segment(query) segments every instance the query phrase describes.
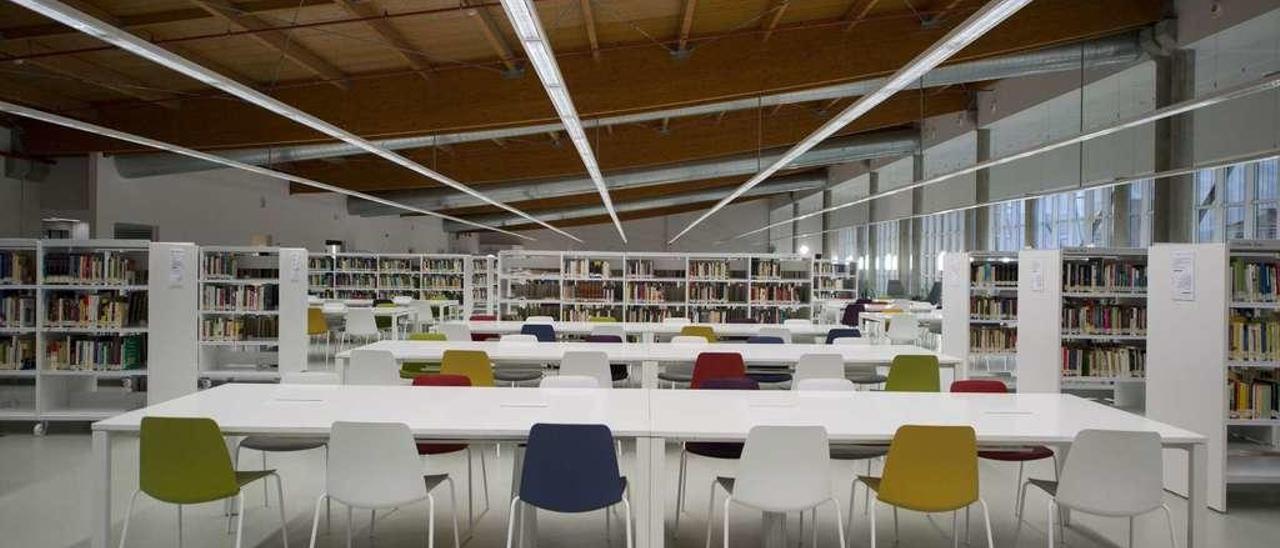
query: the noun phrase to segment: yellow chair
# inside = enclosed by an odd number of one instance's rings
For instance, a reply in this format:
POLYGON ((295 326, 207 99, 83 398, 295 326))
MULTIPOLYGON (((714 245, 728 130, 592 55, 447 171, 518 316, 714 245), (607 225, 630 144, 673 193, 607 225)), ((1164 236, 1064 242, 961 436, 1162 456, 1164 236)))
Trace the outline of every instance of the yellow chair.
MULTIPOLYGON (((849 515, 852 520, 857 484, 861 483, 876 494, 870 505, 870 536, 872 548, 876 545, 876 501, 894 506, 895 540, 898 532, 897 508, 929 513, 953 512, 952 535, 956 536, 956 512, 978 502, 982 507, 989 548, 994 546, 987 504, 980 498, 976 436, 973 428, 968 426, 936 426, 904 425, 897 430, 886 455, 882 477, 858 476, 854 484, 849 515)), ((850 521, 850 534, 853 535, 853 525, 850 521)))
POLYGON ((910 355, 902 354, 894 357, 883 390, 893 392, 940 392, 940 367, 937 357, 932 355, 910 355))
POLYGON ((617 322, 617 319, 611 316, 592 316, 588 318, 588 322, 601 323, 610 323, 617 322))
POLYGON ((324 314, 321 308, 315 307, 309 307, 307 319, 307 334, 309 338, 313 338, 323 335, 325 338, 325 362, 329 360, 331 338, 331 334, 324 314))
POLYGON ((449 375, 460 375, 468 377, 471 381, 471 386, 476 387, 482 386, 489 387, 495 386, 492 364, 484 351, 468 350, 447 350, 443 353, 440 374, 449 375))
MULTIPOLYGON (((437 362, 405 362, 401 364, 400 375, 401 379, 412 379, 421 375, 439 373, 440 364, 437 362)), ((407 340, 416 341, 446 341, 447 339, 445 335, 441 333, 410 333, 407 340)))
POLYGON ((712 343, 717 342, 717 337, 714 330, 711 326, 701 325, 684 325, 681 329, 679 334, 683 336, 700 336, 712 343))

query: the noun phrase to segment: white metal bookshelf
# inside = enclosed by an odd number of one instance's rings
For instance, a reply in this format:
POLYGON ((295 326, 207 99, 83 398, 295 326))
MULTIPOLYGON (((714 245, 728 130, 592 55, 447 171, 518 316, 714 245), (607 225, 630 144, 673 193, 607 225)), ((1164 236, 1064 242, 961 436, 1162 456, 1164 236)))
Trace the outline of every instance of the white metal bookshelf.
POLYGON ((468 279, 470 284, 468 293, 471 300, 471 309, 474 313, 490 315, 496 314, 496 302, 498 291, 497 257, 492 255, 474 256, 469 257, 470 273, 468 279))
POLYGON ((858 294, 857 264, 851 261, 840 262, 834 256, 831 260, 814 259, 813 264, 813 301, 815 305, 830 300, 838 300, 842 301, 856 299, 858 294))
POLYGON ((1015 366, 1017 335, 1018 298, 1017 291, 1018 269, 1018 254, 1010 252, 956 252, 944 256, 942 292, 942 351, 962 358, 968 377, 995 377, 1016 388, 1015 366))
POLYGON ((461 254, 401 254, 346 252, 333 254, 324 252, 308 254, 308 294, 319 298, 358 299, 390 299, 397 296, 407 296, 417 299, 439 299, 456 301, 463 304, 469 296, 480 309, 488 309, 491 291, 488 287, 496 285, 496 280, 487 280, 494 269, 492 257, 477 257, 461 254), (490 285, 477 288, 477 283, 490 285))
POLYGON ((37 416, 37 366, 39 350, 37 339, 39 308, 37 304, 38 280, 37 266, 38 244, 37 240, 0 239, 0 420, 34 420, 37 416))
MULTIPOLYGON (((1237 241, 1226 244, 1164 244, 1151 247, 1151 287, 1148 353, 1153 363, 1160 365, 1148 374, 1147 415, 1153 418, 1207 435, 1209 506, 1225 512, 1227 487, 1242 484, 1280 484, 1280 409, 1277 405, 1277 365, 1280 361, 1280 319, 1274 314, 1280 295, 1275 282, 1280 265, 1280 241, 1237 241)), ((1176 474, 1176 467, 1186 457, 1173 451, 1165 457, 1166 483, 1174 491, 1186 493, 1185 474, 1176 474)))
POLYGON ((1069 248, 1058 250, 1024 250, 1018 255, 1017 302, 1019 316, 1058 319, 1054 321, 1016 323, 1016 377, 1018 390, 1024 392, 1074 392, 1131 411, 1142 412, 1146 378, 1147 258, 1145 249, 1091 248, 1069 248))

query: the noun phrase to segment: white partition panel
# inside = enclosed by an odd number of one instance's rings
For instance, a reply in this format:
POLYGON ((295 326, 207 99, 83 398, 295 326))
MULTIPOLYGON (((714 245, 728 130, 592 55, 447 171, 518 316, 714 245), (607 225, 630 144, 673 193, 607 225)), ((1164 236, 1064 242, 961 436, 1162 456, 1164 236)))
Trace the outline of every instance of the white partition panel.
POLYGON ((944 258, 942 288, 942 329, 941 352, 960 358, 962 363, 956 375, 957 378, 968 378, 967 366, 969 362, 970 338, 969 328, 970 310, 970 254, 957 252, 946 254, 944 258))
POLYGON ((1018 392, 1056 393, 1061 391, 1061 348, 1062 258, 1060 250, 1024 250, 1019 253, 1018 282, 1018 304, 1019 310, 1016 375, 1018 392))
POLYGON ((155 243, 150 243, 148 316, 149 322, 148 359, 150 366, 148 385, 148 405, 154 405, 195 391, 198 380, 198 324, 199 248, 193 243, 155 243))
POLYGON ((281 374, 306 370, 308 359, 307 311, 308 271, 308 252, 301 248, 280 248, 279 253, 279 327, 278 370, 281 374))

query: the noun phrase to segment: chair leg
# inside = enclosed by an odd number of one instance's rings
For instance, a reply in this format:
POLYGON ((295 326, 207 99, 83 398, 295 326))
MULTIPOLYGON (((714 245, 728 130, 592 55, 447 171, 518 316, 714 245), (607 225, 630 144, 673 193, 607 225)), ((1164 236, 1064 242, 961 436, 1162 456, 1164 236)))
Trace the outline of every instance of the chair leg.
POLYGON ((349 505, 347 508, 347 521, 346 544, 347 548, 352 548, 353 542, 353 532, 354 528, 353 509, 349 505))
MULTIPOLYGON (((716 481, 712 480, 709 490, 708 504, 708 508, 706 520, 706 527, 705 544, 706 548, 710 548, 711 544, 712 527, 714 516, 714 498, 716 481)), ((679 515, 677 512, 677 520, 679 515)))
MULTIPOLYGON (((282 542, 285 548, 288 548, 287 521, 282 480, 278 473, 270 474, 275 478, 277 485, 277 492, 279 512, 280 513, 282 542)), ((266 483, 264 479, 264 488, 266 483)))
MULTIPOLYGON (((331 532, 331 500, 326 496, 325 500, 326 502, 326 524, 327 530, 331 532)), ((324 455, 326 470, 327 470, 329 459, 329 447, 327 442, 324 447, 324 455)))
MULTIPOLYGON (((811 545, 813 548, 817 548, 818 544, 818 531, 817 508, 815 507, 810 511, 811 519, 811 545)), ((837 518, 837 523, 839 520, 839 507, 837 502, 836 510, 837 518)), ((842 528, 838 526, 836 529, 841 530, 842 528)))
POLYGON ((321 502, 325 502, 327 504, 329 500, 327 494, 322 492, 320 496, 318 497, 314 506, 312 524, 310 533, 309 548, 315 548, 316 543, 316 539, 318 535, 318 527, 320 516, 320 508, 321 502))
POLYGON ((1172 548, 1178 548, 1178 542, 1175 530, 1171 511, 1167 505, 1168 504, 1162 504, 1161 509, 1165 515, 1169 530, 1172 548))
POLYGON ((467 464, 467 484, 468 500, 467 502, 468 516, 469 536, 473 531, 475 521, 474 516, 474 502, 473 479, 473 457, 470 445, 465 449, 467 464))
POLYGON ((1134 544, 1134 517, 1129 515, 1128 520, 1128 539, 1127 548, 1133 548, 1134 544))
MULTIPOLYGON (((178 544, 179 548, 183 547, 183 509, 181 504, 177 504, 177 522, 178 544)), ((241 502, 241 512, 243 512, 243 502, 241 502)))
POLYGON ((623 496, 622 500, 626 514, 625 518, 626 548, 633 548, 632 514, 632 510, 627 496, 623 496))
MULTIPOLYGON (((868 487, 864 493, 864 514, 865 516, 871 503, 870 500, 870 488, 868 487)), ((866 471, 868 476, 870 476, 871 472, 872 459, 866 459, 866 471)))
POLYGON ((979 497, 979 502, 982 506, 984 523, 988 544, 988 548, 994 548, 993 536, 988 507, 983 499, 979 497))
MULTIPOLYGON (((844 527, 841 521, 841 508, 838 500, 835 496, 831 500, 835 508, 836 526, 839 544, 838 545, 839 548, 846 548, 847 539, 844 532, 844 527)), ((815 507, 814 522, 813 526, 814 526, 815 531, 817 527, 816 514, 816 509, 815 507)), ((817 548, 816 536, 815 535, 814 544, 814 548, 817 548)))
POLYGON ((1021 484, 1020 493, 1017 498, 1018 504, 1015 515, 1019 521, 1019 527, 1023 519, 1023 515, 1025 504, 1025 500, 1027 487, 1032 484, 1028 482, 1021 484))
POLYGON ((515 526, 517 506, 519 502, 519 497, 513 497, 510 505, 508 521, 507 541, 506 548, 511 548, 515 526))
POLYGON ((455 542, 455 548, 460 548, 460 538, 458 522, 458 503, 455 485, 452 478, 446 477, 446 481, 449 483, 450 495, 452 506, 451 518, 452 524, 452 529, 455 542))
POLYGON ((728 496, 724 502, 723 507, 723 548, 729 548, 729 508, 732 500, 732 496, 728 496))
MULTIPOLYGON (((264 501, 264 507, 269 507, 269 492, 267 482, 263 481, 264 501)), ((262 465, 261 469, 265 471, 267 468, 267 451, 260 451, 261 455, 261 459, 262 465)))
POLYGON ((856 495, 858 480, 855 475, 855 479, 851 482, 850 501, 848 511, 848 522, 844 525, 847 529, 843 536, 847 537, 851 542, 854 537, 855 531, 854 512, 854 508, 856 505, 856 495))
POLYGON ((482 482, 484 506, 484 511, 486 512, 490 509, 489 490, 489 486, 487 480, 487 471, 484 452, 482 448, 479 452, 482 477, 482 482))
POLYGON ((676 516, 674 538, 679 538, 679 525, 680 517, 684 509, 685 478, 687 463, 687 453, 682 449, 680 456, 677 484, 677 501, 676 516))
POLYGON ((894 534, 894 542, 896 543, 900 540, 899 529, 898 509, 895 505, 893 508, 894 534))
POLYGON ((429 493, 427 497, 428 505, 428 548, 434 548, 434 511, 435 505, 434 500, 434 496, 429 493))
POLYGON ((1019 462, 1017 478, 1015 485, 1015 501, 1015 505, 1021 508, 1021 489, 1020 487, 1023 483, 1023 479, 1025 462, 1019 462))
POLYGON ((126 508, 125 519, 122 527, 119 548, 124 548, 128 532, 128 528, 131 520, 134 506, 139 493, 140 493, 140 489, 135 489, 132 494, 126 508))
POLYGON ((1048 516, 1047 529, 1048 544, 1049 548, 1054 547, 1054 515, 1056 512, 1056 503, 1051 499, 1050 499, 1047 512, 1048 516))
POLYGON ((869 505, 870 543, 871 548, 875 548, 877 544, 876 525, 876 506, 873 500, 869 505))
POLYGON ((236 495, 238 512, 236 531, 236 540, 235 544, 236 548, 241 548, 242 544, 243 532, 244 516, 245 512, 244 507, 244 493, 242 491, 236 495))

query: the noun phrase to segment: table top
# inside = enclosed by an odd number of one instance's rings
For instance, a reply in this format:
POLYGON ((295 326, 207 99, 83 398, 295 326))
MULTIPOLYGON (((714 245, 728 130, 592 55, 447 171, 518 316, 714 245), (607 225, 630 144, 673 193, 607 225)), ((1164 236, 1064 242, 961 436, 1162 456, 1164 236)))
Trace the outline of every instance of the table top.
POLYGON ((1157 431, 1166 443, 1205 443, 1205 436, 1068 394, 989 394, 860 392, 649 390, 652 435, 681 440, 742 440, 753 425, 823 425, 834 442, 888 442, 898 427, 907 424, 974 426, 979 442, 993 444, 1042 443, 1069 443, 1083 429, 1157 431))
POLYGON ((931 311, 907 312, 865 312, 860 314, 858 318, 874 321, 882 321, 886 319, 891 319, 895 317, 909 316, 913 316, 920 322, 940 322, 943 318, 941 310, 929 310, 931 311))
MULTIPOLYGON (((374 316, 400 316, 412 314, 414 312, 411 308, 403 306, 384 306, 380 307, 372 307, 374 316)), ((340 312, 330 311, 324 311, 325 315, 336 316, 344 316, 347 311, 340 312)))
MULTIPOLYGON (((938 356, 940 364, 953 366, 961 362, 958 358, 913 345, 855 345, 713 343, 699 344, 649 343, 519 342, 480 341, 413 341, 383 340, 359 348, 391 351, 398 361, 438 361, 446 350, 484 350, 494 362, 510 361, 521 362, 559 361, 566 351, 599 351, 607 353, 611 362, 693 362, 702 352, 735 352, 741 354, 747 364, 762 365, 792 365, 806 354, 840 354, 847 364, 866 364, 887 365, 899 354, 921 354, 938 356)), ((339 360, 349 359, 351 350, 336 354, 339 360)))
POLYGON ((137 431, 144 416, 207 417, 214 419, 225 434, 326 435, 334 421, 404 422, 416 436, 442 439, 523 438, 535 422, 607 424, 617 436, 630 437, 647 434, 648 396, 645 390, 606 390, 519 388, 477 388, 392 386, 226 384, 93 423, 94 430, 137 431))
MULTIPOLYGON (((746 337, 755 335, 763 327, 787 328, 794 336, 825 336, 829 330, 849 327, 839 324, 822 324, 788 325, 777 323, 755 324, 711 323, 670 324, 658 322, 609 322, 556 321, 550 323, 558 334, 589 335, 594 327, 605 325, 621 326, 627 334, 637 334, 651 333, 659 335, 678 335, 683 325, 697 325, 710 326, 718 335, 746 337)), ((526 321, 456 321, 448 323, 466 323, 473 333, 492 334, 519 333, 526 321)))

